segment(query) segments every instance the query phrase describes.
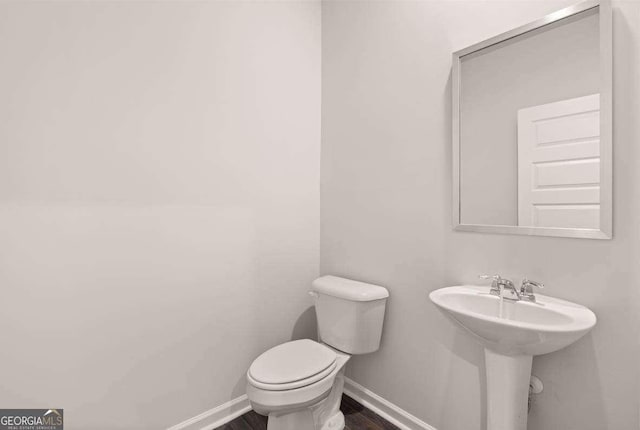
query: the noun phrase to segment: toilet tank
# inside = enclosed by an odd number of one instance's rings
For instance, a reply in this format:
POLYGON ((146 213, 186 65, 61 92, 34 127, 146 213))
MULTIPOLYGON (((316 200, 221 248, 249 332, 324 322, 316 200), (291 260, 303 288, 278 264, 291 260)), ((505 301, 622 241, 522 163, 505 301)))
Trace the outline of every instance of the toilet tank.
POLYGON ((389 294, 387 289, 380 286, 333 276, 324 276, 313 281, 311 294, 315 297, 315 304, 318 327, 319 340, 341 351, 351 354, 363 354, 373 352, 379 349, 386 303, 389 294))

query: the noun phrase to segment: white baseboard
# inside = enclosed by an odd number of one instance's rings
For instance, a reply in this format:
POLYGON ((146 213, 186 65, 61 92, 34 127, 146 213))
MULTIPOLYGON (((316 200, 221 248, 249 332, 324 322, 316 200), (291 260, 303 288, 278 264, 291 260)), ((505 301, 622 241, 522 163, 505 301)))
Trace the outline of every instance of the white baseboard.
POLYGON ((169 428, 166 430, 210 430, 215 429, 221 426, 251 410, 251 406, 246 394, 239 397, 184 421, 169 428))
POLYGON ((380 416, 403 430, 436 430, 435 428, 383 398, 357 383, 349 378, 345 378, 344 392, 349 396, 380 416))
MULTIPOLYGON (((344 393, 360 403, 364 406, 398 427, 402 430, 436 430, 435 428, 352 380, 345 377, 344 393)), ((251 410, 250 402, 245 394, 224 404, 204 412, 192 418, 186 420, 167 429, 168 430, 213 430, 227 423, 251 410)))

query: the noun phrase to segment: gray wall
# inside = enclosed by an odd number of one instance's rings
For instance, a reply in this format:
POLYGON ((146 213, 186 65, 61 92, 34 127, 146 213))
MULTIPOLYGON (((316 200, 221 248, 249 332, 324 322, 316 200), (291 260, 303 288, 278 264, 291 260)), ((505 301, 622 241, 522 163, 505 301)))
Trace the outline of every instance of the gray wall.
POLYGON ((545 390, 537 399, 528 424, 531 430, 602 429, 630 430, 638 428, 638 342, 640 230, 640 153, 638 149, 640 100, 640 2, 615 2, 615 138, 614 240, 602 241, 463 233, 451 231, 450 52, 533 20, 574 1, 499 2, 449 1, 399 2, 324 2, 322 12, 323 27, 321 245, 321 271, 387 285, 391 293, 381 349, 373 354, 354 358, 348 366, 348 376, 441 430, 477 430, 483 428, 483 358, 481 346, 437 311, 426 297, 431 290, 445 286, 477 281, 477 273, 495 273, 528 277, 548 283, 546 293, 592 307, 599 319, 592 333, 563 351, 535 358, 533 372, 545 382, 545 390))
POLYGON ((252 360, 267 348, 297 336, 313 336, 313 316, 305 289, 318 273, 319 230, 320 76, 320 4, 311 2, 0 2, 0 283, 0 406, 21 408, 64 407, 69 429, 164 429, 245 393, 245 373, 252 360))
POLYGON ((599 93, 599 14, 588 12, 570 20, 566 20, 462 58, 460 76, 462 90, 460 110, 460 161, 461 223, 472 224, 518 225, 518 166, 517 113, 519 109, 592 94, 599 93))

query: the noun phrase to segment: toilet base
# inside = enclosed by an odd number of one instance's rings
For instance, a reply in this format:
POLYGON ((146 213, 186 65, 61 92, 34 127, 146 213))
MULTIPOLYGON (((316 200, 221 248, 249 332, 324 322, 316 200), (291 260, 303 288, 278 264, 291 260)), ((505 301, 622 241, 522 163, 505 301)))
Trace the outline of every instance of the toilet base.
MULTIPOLYGON (((279 415, 273 413, 268 415, 268 419, 267 430, 291 430, 314 429, 314 417, 311 409, 304 409, 279 415)), ((345 426, 345 421, 343 413, 338 411, 335 415, 325 422, 319 430, 344 430, 345 426)))
POLYGON ((307 408, 282 414, 274 413, 269 414, 268 419, 267 430, 291 430, 312 429, 314 421, 311 409, 307 408))
POLYGON ((331 384, 329 390, 311 399, 295 395, 295 389, 289 392, 267 391, 256 388, 248 384, 247 393, 254 411, 262 415, 268 415, 267 430, 343 430, 345 426, 345 418, 340 408, 344 386, 344 378, 345 366, 350 356, 340 351, 336 351, 338 357, 336 368, 321 387, 329 388, 328 384, 331 384))
POLYGON ((343 430, 345 427, 345 419, 343 413, 339 410, 333 417, 324 424, 321 430, 343 430))

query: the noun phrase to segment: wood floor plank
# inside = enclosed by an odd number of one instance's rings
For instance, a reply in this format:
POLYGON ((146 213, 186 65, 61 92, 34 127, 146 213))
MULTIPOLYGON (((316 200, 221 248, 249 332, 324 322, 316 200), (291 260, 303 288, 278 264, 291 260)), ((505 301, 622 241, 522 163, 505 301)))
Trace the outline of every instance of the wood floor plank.
MULTIPOLYGON (((399 430, 399 428, 387 421, 348 396, 343 395, 341 406, 341 410, 345 416, 346 425, 345 430, 399 430)), ((267 430, 267 417, 258 414, 253 411, 252 410, 219 428, 218 430, 267 430)))
POLYGON ((360 426, 364 425, 369 427, 358 427, 350 430, 360 430, 360 428, 369 428, 377 430, 400 430, 398 427, 376 414, 347 395, 343 395, 341 405, 341 409, 345 415, 345 419, 349 427, 351 417, 357 418, 360 426))
POLYGON ((242 417, 245 421, 247 425, 247 429, 256 430, 267 430, 267 417, 258 414, 253 411, 249 411, 249 413, 244 414, 242 417))

